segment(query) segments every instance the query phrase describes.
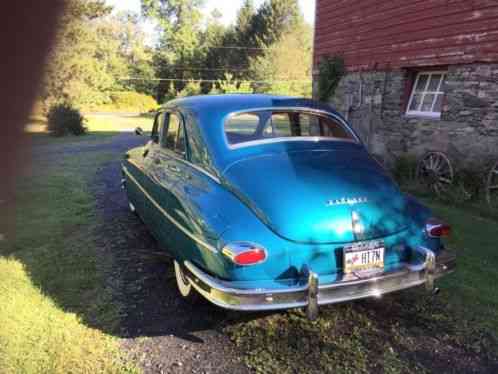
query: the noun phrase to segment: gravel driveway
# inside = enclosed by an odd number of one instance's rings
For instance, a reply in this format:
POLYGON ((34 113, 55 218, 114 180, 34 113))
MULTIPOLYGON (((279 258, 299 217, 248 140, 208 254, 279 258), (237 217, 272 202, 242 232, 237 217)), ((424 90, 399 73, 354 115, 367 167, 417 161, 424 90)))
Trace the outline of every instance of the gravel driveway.
MULTIPOLYGON (((177 293, 172 262, 166 253, 150 235, 140 220, 128 210, 126 197, 120 186, 120 159, 126 150, 144 143, 146 139, 129 134, 120 134, 104 144, 97 146, 96 150, 116 153, 116 159, 98 171, 94 187, 99 213, 103 221, 99 235, 99 245, 110 253, 114 261, 113 271, 109 278, 113 288, 116 300, 122 307, 122 314, 118 333, 123 339, 123 346, 147 373, 245 373, 249 370, 240 362, 240 356, 231 342, 221 329, 232 320, 240 320, 244 315, 223 311, 205 302, 195 306, 190 305, 181 299, 177 293)), ((84 151, 92 152, 92 148, 85 147, 84 151)))

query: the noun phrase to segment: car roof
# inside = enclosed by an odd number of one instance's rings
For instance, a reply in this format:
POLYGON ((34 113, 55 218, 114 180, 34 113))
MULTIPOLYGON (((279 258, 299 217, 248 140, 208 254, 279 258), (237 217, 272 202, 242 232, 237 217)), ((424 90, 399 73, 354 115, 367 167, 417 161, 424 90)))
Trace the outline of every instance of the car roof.
POLYGON ((288 108, 292 107, 301 108, 303 107, 312 109, 323 110, 337 114, 330 106, 310 99, 296 97, 261 94, 226 94, 222 95, 209 95, 193 96, 174 100, 167 103, 162 107, 165 109, 176 107, 190 109, 198 113, 204 113, 212 115, 215 113, 217 117, 224 117, 229 114, 246 110, 251 110, 284 107, 288 108))
POLYGON ((213 165, 220 173, 231 163, 261 151, 260 147, 250 147, 241 151, 230 150, 225 138, 224 127, 224 122, 229 115, 238 112, 264 110, 290 109, 317 110, 327 112, 344 120, 342 116, 326 104, 309 99, 295 97, 260 94, 226 94, 224 95, 215 95, 193 96, 174 100, 167 103, 161 108, 165 110, 179 110, 185 113, 192 114, 203 138, 212 160, 213 165))

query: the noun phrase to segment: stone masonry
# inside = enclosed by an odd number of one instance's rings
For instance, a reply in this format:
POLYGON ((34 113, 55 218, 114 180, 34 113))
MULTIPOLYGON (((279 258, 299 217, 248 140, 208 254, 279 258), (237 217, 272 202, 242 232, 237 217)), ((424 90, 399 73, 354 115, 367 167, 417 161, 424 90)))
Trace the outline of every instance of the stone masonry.
POLYGON ((407 85, 411 75, 409 70, 351 73, 343 77, 331 101, 332 105, 348 119, 373 154, 383 158, 388 165, 396 158, 402 155, 412 155, 417 157, 430 150, 447 152, 457 166, 466 167, 473 165, 482 165, 493 159, 498 159, 498 64, 450 65, 444 87, 445 101, 440 119, 433 119, 410 117, 405 114, 408 97, 407 85))

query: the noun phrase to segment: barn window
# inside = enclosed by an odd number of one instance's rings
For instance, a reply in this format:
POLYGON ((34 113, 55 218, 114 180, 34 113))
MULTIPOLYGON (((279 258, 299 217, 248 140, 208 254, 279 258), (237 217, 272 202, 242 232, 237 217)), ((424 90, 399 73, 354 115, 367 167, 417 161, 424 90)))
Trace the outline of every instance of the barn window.
POLYGON ((443 102, 444 95, 443 86, 446 75, 446 72, 438 71, 430 71, 424 72, 422 71, 417 74, 408 105, 407 114, 408 115, 422 116, 434 118, 440 118, 443 102))

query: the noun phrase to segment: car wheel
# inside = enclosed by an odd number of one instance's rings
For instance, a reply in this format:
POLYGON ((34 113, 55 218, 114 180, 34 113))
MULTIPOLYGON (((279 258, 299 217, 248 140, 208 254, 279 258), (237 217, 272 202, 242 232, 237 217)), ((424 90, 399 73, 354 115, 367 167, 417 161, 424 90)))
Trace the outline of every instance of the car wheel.
POLYGON ((180 295, 190 303, 196 303, 199 299, 199 295, 185 275, 182 266, 176 261, 174 261, 175 274, 176 278, 177 287, 180 295))

